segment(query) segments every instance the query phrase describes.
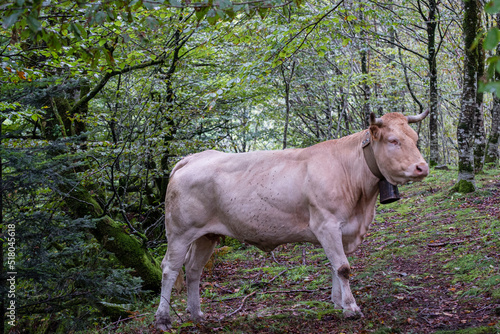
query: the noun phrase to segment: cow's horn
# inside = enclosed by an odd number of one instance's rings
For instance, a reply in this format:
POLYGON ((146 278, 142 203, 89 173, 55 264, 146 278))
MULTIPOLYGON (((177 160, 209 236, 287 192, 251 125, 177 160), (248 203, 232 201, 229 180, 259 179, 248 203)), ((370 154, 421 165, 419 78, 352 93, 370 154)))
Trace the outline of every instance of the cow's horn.
POLYGON ((376 118, 374 113, 372 111, 370 114, 370 125, 375 125, 381 127, 383 124, 383 120, 380 118, 376 118))
POLYGON ((419 122, 425 118, 428 114, 429 113, 429 109, 425 110, 425 111, 418 115, 412 116, 406 116, 408 121, 408 123, 415 123, 419 122))

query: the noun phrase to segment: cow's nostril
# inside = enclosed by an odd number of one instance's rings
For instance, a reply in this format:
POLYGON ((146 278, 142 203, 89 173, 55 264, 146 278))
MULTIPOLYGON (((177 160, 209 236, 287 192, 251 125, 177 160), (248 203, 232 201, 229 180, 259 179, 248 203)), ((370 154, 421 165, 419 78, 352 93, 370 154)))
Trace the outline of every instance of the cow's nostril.
POLYGON ((428 175, 428 168, 427 164, 417 164, 415 167, 415 175, 419 176, 424 175, 424 176, 428 175))

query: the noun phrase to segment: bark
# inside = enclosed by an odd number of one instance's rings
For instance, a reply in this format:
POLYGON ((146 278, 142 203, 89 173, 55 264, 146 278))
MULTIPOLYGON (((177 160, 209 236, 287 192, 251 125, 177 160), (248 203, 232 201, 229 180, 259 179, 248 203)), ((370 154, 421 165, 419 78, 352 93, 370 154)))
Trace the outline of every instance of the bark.
POLYGON ((174 49, 171 62, 167 72, 165 72, 165 79, 166 91, 164 116, 167 124, 167 130, 163 139, 165 148, 161 161, 161 170, 162 176, 156 180, 159 190, 159 201, 164 201, 169 181, 170 159, 173 156, 171 148, 171 143, 175 138, 178 128, 177 123, 173 116, 174 112, 175 94, 173 83, 173 77, 177 69, 180 57, 179 52, 191 36, 192 34, 182 37, 181 36, 181 31, 177 30, 174 34, 172 48, 174 49))
MULTIPOLYGON (((500 153, 499 152, 500 123, 500 100, 494 93, 493 98, 493 104, 491 110, 491 130, 488 138, 486 150, 485 161, 485 165, 495 166, 498 162, 500 153)), ((496 24, 497 28, 500 28, 500 12, 496 16, 496 24)), ((496 50, 496 55, 500 57, 500 44, 496 50)), ((494 79, 500 82, 500 76, 497 72, 494 79)))
MULTIPOLYGON (((370 87, 368 83, 369 73, 369 61, 367 53, 368 47, 367 43, 363 41, 362 44, 360 53, 361 59, 361 71, 363 76, 363 80, 362 87, 364 104, 363 105, 363 124, 364 128, 368 128, 370 124, 370 117, 371 109, 370 102, 371 92, 370 87)), ((359 13, 360 17, 360 22, 364 21, 363 13, 364 11, 364 6, 359 13)), ((363 29, 361 34, 365 35, 368 33, 363 29)))
POLYGON ((66 204, 74 216, 79 217, 89 216, 95 220, 96 226, 91 232, 102 246, 107 250, 115 255, 118 260, 126 267, 134 269, 134 275, 142 278, 143 282, 143 288, 147 290, 159 291, 161 284, 162 275, 159 262, 152 256, 146 247, 146 237, 142 235, 136 235, 130 234, 128 226, 114 220, 104 213, 103 209, 89 191, 80 186, 69 189, 62 189, 67 195, 65 201, 66 204))
POLYGON ((500 128, 500 99, 494 95, 493 101, 493 105, 491 111, 491 120, 492 118, 491 126, 491 130, 488 138, 486 152, 485 160, 485 164, 495 166, 498 164, 499 156, 500 155, 499 150, 500 128))
POLYGON ((461 101, 461 110, 457 130, 458 157, 459 157, 458 168, 458 181, 454 189, 460 192, 468 192, 476 190, 475 189, 473 149, 474 129, 474 117, 477 107, 477 82, 478 60, 478 52, 477 48, 472 48, 475 37, 478 30, 478 14, 480 10, 479 5, 475 0, 464 0, 464 17, 463 21, 464 41, 464 70, 463 89, 461 101))
POLYGON ((371 94, 370 87, 368 84, 368 69, 367 48, 363 47, 361 53, 361 66, 363 77, 363 82, 362 86, 364 103, 363 106, 363 120, 364 128, 368 128, 369 126, 371 109, 370 104, 370 98, 371 94))
MULTIPOLYGON (((389 80, 388 90, 389 104, 389 108, 390 112, 402 112, 402 110, 398 110, 397 105, 398 107, 398 101, 397 82, 395 78, 391 77, 389 80)), ((389 41, 390 39, 389 47, 395 49, 395 33, 396 35, 395 27, 389 27, 389 41)), ((395 68, 396 63, 395 60, 395 56, 394 52, 391 52, 388 57, 388 70, 392 72, 395 68)), ((392 12, 392 4, 390 4, 389 8, 392 12)))
MULTIPOLYGON (((476 108, 474 116, 474 170, 475 174, 481 173, 483 170, 486 145, 486 137, 484 124, 483 101, 484 94, 478 90, 476 97, 477 108, 476 108)), ((479 46, 483 45, 482 38, 478 45, 477 52, 478 60, 477 79, 477 86, 479 85, 479 81, 483 77, 485 69, 485 52, 483 48, 479 46)), ((484 33, 484 29, 482 27, 482 13, 480 10, 478 16, 478 31, 477 35, 484 33)))
MULTIPOLYGON (((147 290, 159 291, 161 284, 161 276, 160 263, 151 255, 146 247, 146 237, 139 234, 132 234, 128 231, 132 229, 127 225, 113 220, 98 203, 96 199, 99 195, 99 190, 77 185, 66 184, 59 187, 60 191, 65 194, 64 200, 66 205, 73 216, 78 217, 90 216, 96 222, 96 226, 90 231, 104 248, 115 255, 118 260, 126 267, 134 269, 134 275, 143 278, 143 288, 147 290)), ((81 103, 75 109, 74 100, 61 97, 55 99, 56 108, 59 113, 64 129, 63 133, 75 135, 81 135, 86 131, 85 122, 85 116, 88 110, 88 103, 81 103)), ((89 86, 85 84, 80 87, 80 96, 86 95, 89 91, 89 86)))
MULTIPOLYGON (((437 52, 435 43, 435 39, 437 23, 436 17, 437 5, 436 0, 429 0, 428 4, 429 12, 426 21, 426 28, 428 40, 427 47, 428 54, 427 58, 429 70, 429 100, 430 98, 429 111, 429 166, 437 166, 440 162, 438 132, 438 97, 437 74, 437 67, 436 60, 437 52)), ((420 0, 419 2, 419 8, 420 6, 420 0)))
POLYGON ((283 79, 285 86, 285 99, 286 109, 284 129, 283 140, 283 149, 287 149, 287 135, 289 122, 290 112, 290 89, 291 81, 293 77, 296 64, 295 59, 292 63, 289 76, 287 77, 285 74, 285 66, 283 63, 281 66, 281 71, 283 79))

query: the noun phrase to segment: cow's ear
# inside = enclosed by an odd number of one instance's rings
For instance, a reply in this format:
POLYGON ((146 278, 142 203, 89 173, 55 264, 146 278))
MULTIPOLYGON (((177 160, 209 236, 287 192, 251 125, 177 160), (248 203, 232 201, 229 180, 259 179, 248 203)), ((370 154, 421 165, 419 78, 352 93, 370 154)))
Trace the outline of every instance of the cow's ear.
POLYGON ((371 125, 369 128, 370 131, 373 139, 376 140, 380 140, 381 132, 380 127, 376 125, 371 125))

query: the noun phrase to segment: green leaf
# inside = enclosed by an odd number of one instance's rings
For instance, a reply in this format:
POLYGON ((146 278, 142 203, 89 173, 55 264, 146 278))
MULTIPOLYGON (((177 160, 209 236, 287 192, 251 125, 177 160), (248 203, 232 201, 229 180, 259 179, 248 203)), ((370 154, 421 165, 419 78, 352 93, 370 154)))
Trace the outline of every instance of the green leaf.
POLYGON ((182 7, 182 3, 178 0, 169 0, 170 5, 176 7, 182 7))
POLYGON ((500 11, 500 0, 493 0, 491 1, 485 5, 485 9, 486 13, 490 14, 494 14, 500 11))
POLYGON ((199 8, 195 8, 195 13, 198 20, 199 21, 200 21, 204 18, 207 13, 209 9, 209 7, 207 6, 199 8))
POLYGON ((31 31, 37 33, 35 32, 39 32, 42 28, 40 21, 36 18, 30 15, 30 16, 27 17, 28 25, 31 31))
POLYGON ((206 16, 206 18, 209 23, 209 24, 214 25, 217 21, 219 17, 216 12, 212 7, 208 12, 206 16))
POLYGON ((151 30, 156 30, 158 28, 159 24, 158 20, 155 18, 151 16, 147 16, 149 17, 146 17, 146 21, 151 30))
POLYGON ((3 20, 2 24, 2 28, 7 29, 16 23, 19 17, 23 12, 23 10, 19 10, 17 11, 3 20))
POLYGON ((482 92, 486 92, 493 93, 498 97, 500 97, 500 82, 494 81, 493 81, 485 84, 481 82, 480 81, 479 87, 479 91, 482 92))
POLYGON ((485 39, 483 44, 485 49, 487 50, 491 50, 495 48, 500 40, 500 31, 497 27, 492 27, 488 32, 485 39))
POLYGON ((259 8, 258 11, 259 14, 262 19, 266 19, 265 18, 267 15, 269 11, 269 8, 259 8))
POLYGON ((94 22, 98 24, 102 24, 107 18, 107 14, 105 12, 101 11, 100 11, 96 13, 94 18, 94 22))

